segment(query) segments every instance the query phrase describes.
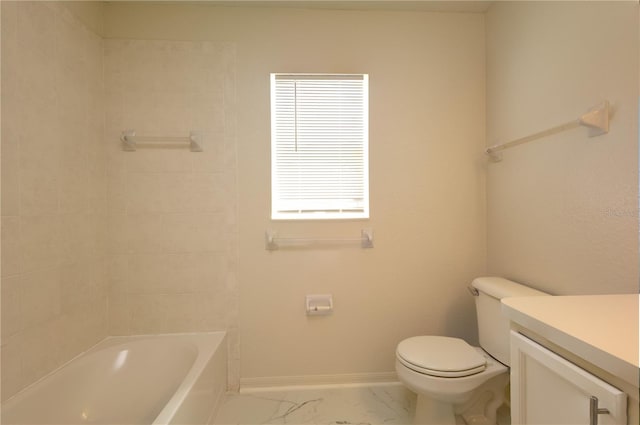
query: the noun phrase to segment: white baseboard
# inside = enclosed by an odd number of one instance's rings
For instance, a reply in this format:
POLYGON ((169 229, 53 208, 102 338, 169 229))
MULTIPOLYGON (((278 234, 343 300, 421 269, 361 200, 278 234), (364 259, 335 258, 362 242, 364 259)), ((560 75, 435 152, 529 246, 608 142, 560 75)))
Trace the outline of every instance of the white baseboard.
POLYGON ((321 387, 358 387, 376 384, 389 385, 400 384, 395 372, 382 372, 378 373, 339 374, 331 375, 282 376, 270 377, 240 378, 240 392, 253 392, 271 390, 306 389, 321 387))

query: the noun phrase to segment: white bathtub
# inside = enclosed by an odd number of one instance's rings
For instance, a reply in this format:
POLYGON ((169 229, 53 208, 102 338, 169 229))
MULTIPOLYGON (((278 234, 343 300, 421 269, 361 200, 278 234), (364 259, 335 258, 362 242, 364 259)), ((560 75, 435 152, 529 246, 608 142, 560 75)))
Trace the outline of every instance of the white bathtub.
POLYGON ((17 394, 2 405, 1 424, 154 424, 206 424, 213 412, 220 396, 226 389, 227 376, 226 341, 224 332, 125 337, 110 337, 56 371, 17 394))

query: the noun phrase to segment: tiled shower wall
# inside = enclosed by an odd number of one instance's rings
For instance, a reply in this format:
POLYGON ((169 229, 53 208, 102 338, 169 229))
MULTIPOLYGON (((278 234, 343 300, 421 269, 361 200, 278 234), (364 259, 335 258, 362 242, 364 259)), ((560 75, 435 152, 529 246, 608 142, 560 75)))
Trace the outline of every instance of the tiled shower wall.
POLYGON ((109 335, 228 330, 231 387, 238 384, 237 298, 236 272, 237 262, 235 115, 235 46, 229 43, 106 40, 89 30, 59 2, 2 2, 2 299, 2 401, 109 335), (141 148, 136 152, 122 152, 119 137, 123 129, 135 129, 138 135, 185 136, 194 129, 204 135, 204 152, 195 153, 178 146, 141 148))
POLYGON ((237 262, 235 104, 235 47, 232 43, 128 40, 105 40, 106 143, 108 150, 108 193, 109 313, 110 333, 115 335, 227 330, 230 350, 230 385, 238 386, 237 362, 238 356, 237 330, 238 296, 236 281, 237 262), (203 134, 203 152, 191 152, 187 149, 169 144, 164 146, 140 146, 136 152, 122 151, 120 133, 128 128, 142 136, 187 136, 191 130, 203 134))
POLYGON ((2 396, 4 400, 89 347, 107 335, 106 225, 107 221, 106 163, 107 157, 103 137, 104 126, 103 75, 103 41, 57 2, 3 2, 1 27, 2 49, 2 146, 2 260, 2 316, 1 353, 2 396))

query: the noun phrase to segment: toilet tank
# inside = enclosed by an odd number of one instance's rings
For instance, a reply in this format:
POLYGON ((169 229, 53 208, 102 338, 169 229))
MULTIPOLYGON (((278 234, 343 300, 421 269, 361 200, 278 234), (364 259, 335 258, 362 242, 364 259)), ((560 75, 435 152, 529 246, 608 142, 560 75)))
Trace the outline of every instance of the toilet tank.
POLYGON ((509 319, 502 314, 500 300, 507 297, 524 296, 547 296, 548 294, 509 280, 498 277, 481 277, 473 280, 472 287, 476 289, 478 294, 475 299, 480 346, 488 353, 505 365, 510 365, 510 354, 509 337, 510 326, 509 319))

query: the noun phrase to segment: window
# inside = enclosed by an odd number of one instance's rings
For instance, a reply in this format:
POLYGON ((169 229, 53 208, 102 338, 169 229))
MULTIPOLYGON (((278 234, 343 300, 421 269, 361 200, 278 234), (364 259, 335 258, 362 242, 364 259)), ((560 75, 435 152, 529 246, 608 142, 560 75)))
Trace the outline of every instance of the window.
POLYGON ((272 219, 341 219, 369 217, 368 174, 368 75, 300 74, 271 74, 272 166, 272 219))

